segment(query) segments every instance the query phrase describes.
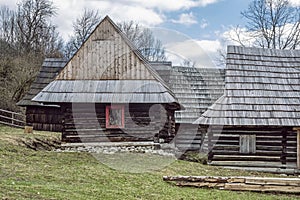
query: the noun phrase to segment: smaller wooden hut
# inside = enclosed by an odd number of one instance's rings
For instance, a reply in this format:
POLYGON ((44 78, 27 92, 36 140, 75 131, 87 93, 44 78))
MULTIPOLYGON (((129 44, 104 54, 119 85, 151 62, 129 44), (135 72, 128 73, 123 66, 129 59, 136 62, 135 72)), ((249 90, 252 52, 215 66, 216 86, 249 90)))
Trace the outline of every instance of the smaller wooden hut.
POLYGON ((143 141, 168 142, 174 138, 175 132, 175 126, 174 111, 180 109, 179 104, 173 93, 157 73, 153 70, 151 65, 146 60, 109 17, 105 17, 96 28, 86 41, 69 61, 64 68, 53 81, 49 84, 38 94, 32 100, 46 104, 57 104, 61 106, 61 110, 63 114, 63 121, 62 138, 63 142, 74 143, 82 142, 87 143, 103 142, 108 141, 114 142, 133 141, 143 141))
POLYGON ((62 130, 61 121, 61 116, 60 107, 57 105, 44 105, 40 103, 30 100, 36 95, 54 79, 63 68, 66 63, 66 60, 58 58, 46 58, 43 63, 39 73, 34 81, 31 86, 30 89, 24 97, 24 98, 17 103, 18 106, 26 107, 26 126, 32 126, 34 130, 38 130, 59 132, 62 130))
POLYGON ((228 46, 225 86, 225 93, 194 123, 207 126, 208 157, 210 164, 231 167, 240 167, 247 169, 276 172, 281 173, 299 173, 300 165, 300 131, 296 131, 300 125, 300 50, 282 50, 251 48, 246 48, 234 46, 228 46))
POLYGON ((184 151, 199 151, 203 142, 205 130, 199 129, 198 125, 192 123, 196 120, 222 95, 224 91, 225 79, 224 69, 212 68, 199 68, 184 66, 172 66, 172 62, 155 62, 151 63, 153 67, 169 86, 174 93, 179 102, 185 109, 175 111, 176 133, 176 147, 184 151))

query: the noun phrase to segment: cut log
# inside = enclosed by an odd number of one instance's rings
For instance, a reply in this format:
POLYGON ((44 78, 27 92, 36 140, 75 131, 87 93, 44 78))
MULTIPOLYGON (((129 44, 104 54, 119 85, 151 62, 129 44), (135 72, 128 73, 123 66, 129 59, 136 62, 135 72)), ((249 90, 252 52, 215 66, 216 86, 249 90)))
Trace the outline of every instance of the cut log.
POLYGON ((267 177, 269 178, 261 177, 226 177, 192 176, 164 176, 162 180, 169 181, 175 181, 177 186, 195 187, 199 187, 199 188, 203 187, 220 189, 242 191, 270 192, 294 193, 300 194, 300 178, 273 178, 267 177))
POLYGON ((295 193, 299 194, 300 192, 300 187, 288 186, 283 186, 265 185, 255 185, 240 183, 226 183, 224 189, 227 190, 242 191, 246 191, 265 192, 274 192, 291 193, 295 193))

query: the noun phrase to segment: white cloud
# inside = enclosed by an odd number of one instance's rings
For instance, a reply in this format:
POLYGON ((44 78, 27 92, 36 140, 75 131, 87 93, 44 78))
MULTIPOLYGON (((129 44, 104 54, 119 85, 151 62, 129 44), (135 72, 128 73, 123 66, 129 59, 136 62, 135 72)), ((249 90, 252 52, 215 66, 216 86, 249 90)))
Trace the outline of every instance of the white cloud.
POLYGON ((198 23, 195 17, 192 12, 188 13, 184 13, 180 15, 178 20, 170 20, 174 23, 182 24, 185 25, 189 25, 196 24, 198 23))
POLYGON ((222 48, 221 42, 218 40, 197 40, 199 41, 195 41, 200 45, 200 47, 206 51, 206 53, 210 54, 214 54, 218 52, 218 50, 222 48))
MULTIPOLYGON (((165 14, 166 12, 181 11, 196 7, 203 7, 220 1, 222 0, 176 0, 176 2, 173 0, 116 0, 113 1, 109 0, 82 0, 78 1, 74 0, 53 0, 54 4, 58 9, 57 15, 52 22, 58 26, 58 30, 65 40, 72 32, 72 23, 82 12, 83 8, 98 9, 100 13, 103 17, 108 15, 116 22, 129 20, 133 20, 147 26, 156 26, 162 23, 166 20, 165 14)), ((185 22, 185 24, 196 24, 197 22, 192 13, 186 13, 181 15, 177 22, 185 22)), ((0 0, 0 5, 8 5, 10 8, 15 9, 16 5, 19 0, 0 0)))
POLYGON ((118 2, 127 2, 127 4, 133 4, 133 3, 141 6, 153 9, 157 9, 161 11, 176 11, 184 9, 189 9, 195 7, 204 7, 210 4, 216 3, 217 2, 221 0, 176 0, 176 2, 173 1, 175 0, 118 0, 118 2))
POLYGON ((222 33, 220 36, 222 38, 229 44, 236 45, 241 45, 240 42, 247 46, 251 46, 254 44, 255 40, 254 33, 252 32, 247 31, 246 28, 242 27, 231 27, 230 29, 222 33))
POLYGON ((289 0, 290 3, 294 6, 300 6, 300 1, 298 0, 289 0))
POLYGON ((81 14, 84 8, 92 9, 95 10, 99 10, 100 16, 104 17, 108 14, 115 22, 128 21, 132 20, 147 26, 154 26, 159 24, 164 21, 164 15, 156 12, 149 8, 142 7, 138 5, 129 5, 116 1, 105 1, 89 0, 87 4, 86 1, 66 1, 54 0, 55 5, 58 6, 59 11, 57 16, 54 21, 55 24, 58 24, 58 30, 62 35, 65 40, 68 36, 72 34, 72 24, 75 19, 81 14))
MULTIPOLYGON (((195 67, 215 67, 215 65, 211 55, 213 55, 215 50, 215 53, 217 53, 217 48, 215 47, 211 48, 206 46, 207 42, 208 41, 187 40, 183 40, 185 41, 170 43, 165 45, 166 49, 166 51, 169 55, 168 59, 173 59, 171 60, 175 65, 180 64, 181 64, 184 59, 192 62, 195 63, 195 67), (206 49, 202 48, 204 47, 208 49, 206 49)), ((210 46, 213 43, 215 46, 215 42, 211 42, 210 46)))
POLYGON ((12 9, 15 9, 17 7, 16 3, 17 5, 17 0, 9 0, 11 1, 5 0, 0 0, 0 6, 5 6, 3 5, 7 6, 12 9))
POLYGON ((201 29, 205 29, 209 24, 207 20, 203 19, 202 19, 200 23, 200 27, 201 29))

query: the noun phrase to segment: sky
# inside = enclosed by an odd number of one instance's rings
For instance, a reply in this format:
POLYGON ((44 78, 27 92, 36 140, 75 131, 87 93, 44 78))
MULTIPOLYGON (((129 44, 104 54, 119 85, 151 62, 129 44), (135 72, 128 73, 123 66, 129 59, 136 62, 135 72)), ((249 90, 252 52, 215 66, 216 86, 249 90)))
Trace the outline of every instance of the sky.
MULTIPOLYGON (((80 16, 84 8, 93 9, 97 9, 102 17, 109 16, 114 22, 128 21, 132 20, 150 28, 156 37, 161 40, 169 54, 168 58, 174 62, 181 62, 174 57, 181 57, 184 59, 190 60, 195 63, 199 67, 204 66, 211 67, 216 64, 215 59, 218 55, 217 51, 220 49, 225 49, 228 42, 226 37, 227 33, 231 31, 232 28, 237 26, 244 27, 246 23, 245 19, 241 17, 241 11, 245 11, 252 0, 53 0, 54 4, 57 8, 57 15, 52 19, 54 24, 56 24, 61 35, 66 41, 72 33, 72 24, 75 19, 80 16)), ((0 5, 6 5, 13 9, 16 7, 18 0, 0 0, 0 5)), ((300 0, 290 0, 295 4, 300 5, 300 0)))

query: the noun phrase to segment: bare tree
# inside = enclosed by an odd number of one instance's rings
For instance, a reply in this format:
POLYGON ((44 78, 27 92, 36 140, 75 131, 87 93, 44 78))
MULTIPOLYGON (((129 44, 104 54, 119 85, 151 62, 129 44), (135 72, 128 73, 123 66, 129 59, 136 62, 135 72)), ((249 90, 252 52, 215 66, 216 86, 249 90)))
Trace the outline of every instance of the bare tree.
MULTIPOLYGON (((252 45, 264 48, 289 49, 295 49, 300 47, 300 8, 292 5, 289 0, 253 0, 249 5, 248 9, 242 12, 242 16, 248 20, 246 28, 246 32, 248 32, 247 38, 255 41, 252 45)), ((245 45, 245 41, 242 37, 243 31, 237 28, 235 32, 235 41, 239 42, 241 45, 245 45)))
POLYGON ((64 52, 66 58, 70 58, 80 47, 82 45, 92 32, 101 19, 99 12, 94 10, 84 9, 82 15, 73 22, 73 33, 74 33, 70 38, 65 47, 64 52))
POLYGON ((135 23, 132 21, 129 22, 125 22, 121 23, 118 24, 119 27, 128 38, 130 40, 134 43, 137 48, 147 60, 152 61, 166 61, 165 50, 160 40, 156 39, 150 29, 142 27, 137 23, 135 23))
POLYGON ((1 79, 0 89, 2 96, 0 99, 0 106, 13 110, 17 109, 15 104, 26 92, 37 74, 45 56, 49 56, 54 57, 61 56, 62 41, 54 25, 50 22, 52 17, 55 15, 56 9, 51 0, 22 0, 17 6, 17 10, 11 10, 4 6, 0 7, 0 81, 1 79))
POLYGON ((2 6, 0 9, 0 38, 8 43, 18 49, 18 53, 28 53, 32 51, 36 53, 47 56, 55 54, 57 55, 61 49, 61 39, 55 25, 51 24, 50 20, 56 13, 56 9, 53 4, 51 0, 22 0, 17 6, 17 10, 11 10, 6 6, 2 6))
POLYGON ((2 40, 9 43, 13 43, 15 38, 15 11, 11 10, 6 6, 5 5, 0 7, 0 36, 1 40, 2 40))
POLYGON ((53 17, 56 13, 56 9, 54 6, 52 1, 48 0, 23 0, 18 5, 16 17, 17 29, 17 40, 19 48, 22 48, 25 52, 29 52, 32 50, 42 52, 49 41, 45 40, 49 38, 49 34, 54 32, 50 31, 56 28, 49 22, 51 17, 53 17))

